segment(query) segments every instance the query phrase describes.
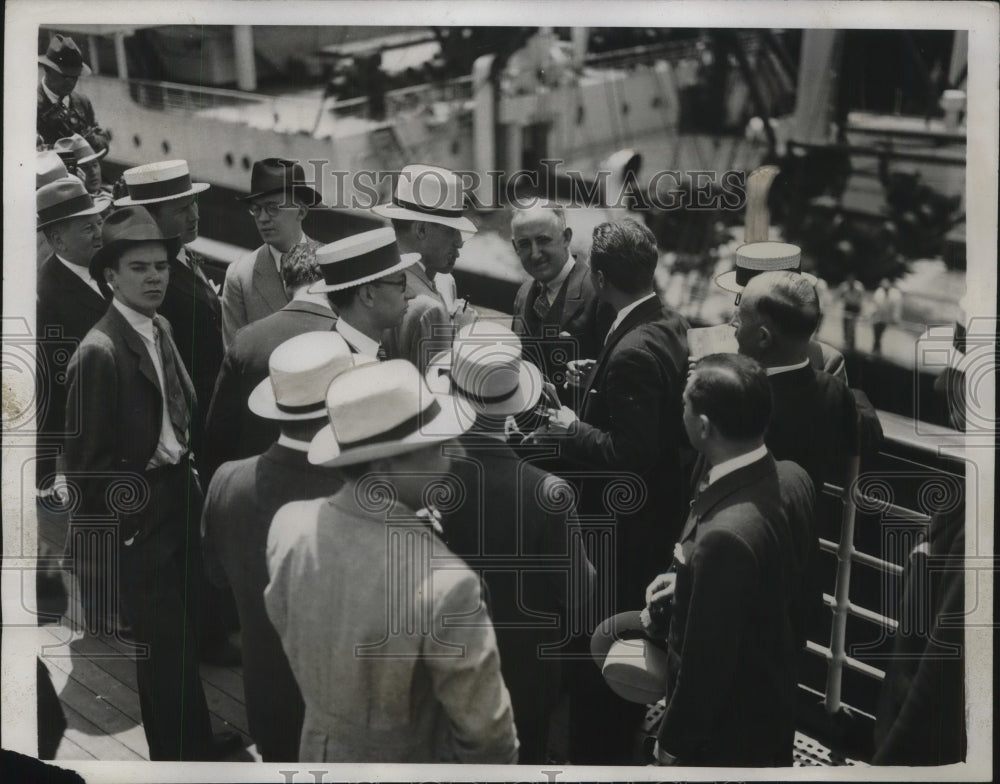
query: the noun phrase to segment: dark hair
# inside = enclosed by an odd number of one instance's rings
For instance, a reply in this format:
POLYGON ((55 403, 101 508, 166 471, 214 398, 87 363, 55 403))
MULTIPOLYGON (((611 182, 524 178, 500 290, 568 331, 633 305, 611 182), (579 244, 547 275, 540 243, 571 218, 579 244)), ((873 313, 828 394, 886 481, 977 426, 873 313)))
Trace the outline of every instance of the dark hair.
POLYGON ((759 286, 763 287, 754 305, 757 312, 768 319, 780 334, 788 338, 801 340, 810 338, 818 327, 820 315, 819 301, 813 284, 800 274, 787 271, 765 272, 755 278, 754 288, 759 286))
POLYGON ((357 293, 360 289, 360 285, 327 292, 327 298, 334 310, 336 312, 352 303, 357 293))
POLYGON ((390 221, 393 229, 398 237, 407 234, 413 224, 419 222, 411 219, 393 218, 390 221))
POLYGON ((626 294, 635 295, 647 291, 652 285, 658 258, 658 252, 654 235, 648 228, 630 218, 621 221, 601 223, 594 230, 589 266, 596 272, 602 272, 609 283, 626 294))
POLYGON ((746 440, 763 436, 768 426, 772 407, 771 389, 764 368, 755 360, 741 354, 711 354, 698 360, 686 391, 692 409, 696 414, 706 416, 725 439, 746 440))
POLYGON ((339 466, 336 470, 340 472, 348 481, 359 482, 363 477, 372 472, 372 461, 363 461, 358 463, 339 466))

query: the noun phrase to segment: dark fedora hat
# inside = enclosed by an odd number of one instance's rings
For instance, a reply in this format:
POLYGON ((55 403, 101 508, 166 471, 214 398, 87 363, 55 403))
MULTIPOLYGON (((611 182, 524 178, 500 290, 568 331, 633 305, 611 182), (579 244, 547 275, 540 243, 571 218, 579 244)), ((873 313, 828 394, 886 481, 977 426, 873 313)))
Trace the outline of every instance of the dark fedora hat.
POLYGON ((72 218, 98 214, 109 206, 107 200, 95 200, 78 178, 67 174, 44 185, 36 190, 36 228, 42 228, 72 218))
POLYGON ((66 76, 76 77, 91 74, 91 69, 83 60, 82 54, 74 41, 70 38, 56 33, 50 40, 46 54, 38 57, 38 62, 44 66, 51 68, 66 76))
POLYGON ((304 170, 300 163, 291 160, 276 158, 269 158, 254 162, 251 174, 250 195, 238 198, 242 201, 249 201, 275 193, 286 193, 309 206, 321 205, 322 197, 305 178, 304 170))
POLYGON ((155 242, 163 244, 167 250, 168 258, 174 258, 181 245, 179 237, 164 237, 159 227, 146 208, 138 206, 120 208, 108 216, 103 225, 102 238, 102 247, 96 251, 90 262, 89 269, 91 275, 100 285, 104 285, 103 270, 115 264, 123 251, 129 247, 142 243, 155 242))

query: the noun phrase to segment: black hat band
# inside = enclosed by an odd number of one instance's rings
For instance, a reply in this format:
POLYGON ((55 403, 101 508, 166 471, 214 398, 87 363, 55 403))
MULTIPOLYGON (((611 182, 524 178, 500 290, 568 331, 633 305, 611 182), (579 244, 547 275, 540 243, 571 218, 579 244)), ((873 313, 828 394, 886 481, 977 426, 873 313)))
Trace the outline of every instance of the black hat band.
POLYGON ((132 200, 142 200, 164 198, 183 195, 189 192, 192 188, 192 182, 189 173, 178 177, 149 183, 135 184, 128 184, 128 193, 132 200))
POLYGON ((339 261, 320 264, 324 280, 327 285, 338 286, 374 276, 391 268, 400 263, 400 256, 395 242, 389 244, 360 255, 339 261))
POLYGON ((753 278, 762 273, 768 271, 787 271, 800 272, 801 263, 797 263, 791 267, 783 267, 773 270, 751 269, 737 265, 736 269, 736 281, 737 285, 744 286, 753 278))
POLYGON ((36 220, 40 223, 46 223, 64 218, 70 217, 76 214, 95 207, 92 197, 88 194, 82 194, 38 211, 36 220))
POLYGON ((394 427, 388 430, 371 437, 349 442, 340 442, 340 446, 344 449, 353 449, 376 444, 401 440, 418 432, 422 421, 435 417, 442 411, 440 405, 435 398, 428 407, 394 427))
POLYGON ((463 218, 463 212, 461 209, 455 210, 451 210, 443 208, 436 208, 428 207, 404 200, 400 199, 395 194, 392 198, 392 202, 395 206, 412 211, 436 217, 451 218, 463 218))

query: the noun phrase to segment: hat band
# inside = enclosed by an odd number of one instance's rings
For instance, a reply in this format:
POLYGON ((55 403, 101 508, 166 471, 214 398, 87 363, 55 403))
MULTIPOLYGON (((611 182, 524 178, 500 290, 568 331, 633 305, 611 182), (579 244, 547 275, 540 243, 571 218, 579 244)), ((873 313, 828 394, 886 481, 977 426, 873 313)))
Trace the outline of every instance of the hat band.
POLYGON ((448 218, 459 218, 463 217, 463 212, 461 209, 455 210, 451 210, 443 208, 434 208, 421 205, 401 199, 394 194, 391 201, 395 206, 412 211, 432 216, 448 218))
POLYGON ((794 261, 789 265, 785 265, 765 270, 761 269, 751 269, 741 266, 736 266, 736 283, 744 287, 751 279, 764 272, 771 271, 779 271, 788 270, 798 272, 800 269, 800 261, 794 261))
POLYGON ((381 443, 386 443, 402 439, 419 431, 420 425, 425 418, 437 416, 441 411, 440 405, 435 398, 428 407, 394 427, 371 437, 349 442, 344 441, 339 444, 344 449, 353 449, 381 443))
POLYGON ((395 241, 389 244, 360 255, 339 261, 320 264, 324 280, 327 285, 341 285, 378 275, 400 263, 400 257, 395 241))
POLYGON ((276 400, 275 403, 277 409, 283 413, 294 414, 302 414, 323 411, 326 402, 322 400, 312 403, 300 405, 290 405, 284 404, 276 400))
POLYGON ((74 197, 51 206, 40 209, 37 214, 37 219, 39 223, 46 223, 64 218, 70 217, 80 212, 90 209, 94 207, 94 203, 92 197, 86 193, 74 197))
POLYGON ((481 395, 465 390, 452 377, 454 390, 464 398, 472 402, 485 405, 494 404, 504 402, 514 397, 520 387, 516 385, 511 390, 502 394, 489 396, 485 395, 481 395))
POLYGON ((189 173, 175 178, 148 183, 134 184, 127 184, 129 196, 133 200, 141 200, 184 195, 192 189, 192 182, 189 173))

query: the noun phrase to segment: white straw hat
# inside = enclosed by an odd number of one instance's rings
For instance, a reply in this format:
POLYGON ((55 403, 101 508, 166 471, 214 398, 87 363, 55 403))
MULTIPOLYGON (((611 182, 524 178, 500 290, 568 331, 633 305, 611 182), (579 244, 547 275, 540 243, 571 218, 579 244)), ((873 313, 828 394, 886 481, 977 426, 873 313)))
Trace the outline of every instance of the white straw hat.
MULTIPOLYGON (((739 294, 750 279, 763 272, 787 270, 795 272, 801 272, 801 249, 793 244, 771 241, 742 244, 736 251, 736 268, 720 275, 715 280, 716 285, 729 292, 739 294)), ((814 284, 817 279, 808 273, 801 273, 814 284)))
POLYGON ((431 222, 455 228, 468 235, 478 232, 475 226, 464 214, 465 206, 463 187, 459 177, 449 170, 439 167, 420 164, 407 165, 400 173, 390 203, 372 207, 372 213, 384 218, 431 222))
POLYGON ((419 260, 419 254, 414 253, 399 255, 394 229, 383 227, 354 235, 316 249, 316 259, 324 279, 313 284, 307 289, 311 293, 326 293, 361 285, 381 278, 412 265, 419 260))
POLYGON ((123 175, 129 195, 115 200, 114 204, 118 207, 162 202, 203 192, 210 187, 208 183, 192 183, 187 160, 169 160, 146 164, 126 170, 123 175))

